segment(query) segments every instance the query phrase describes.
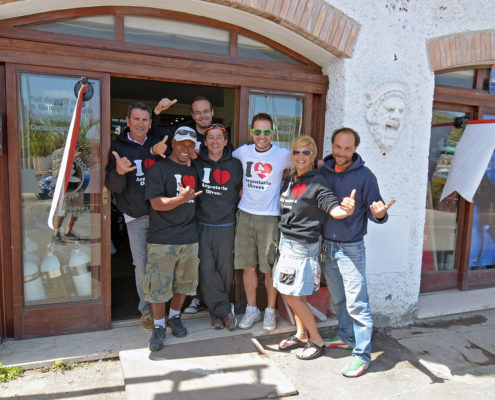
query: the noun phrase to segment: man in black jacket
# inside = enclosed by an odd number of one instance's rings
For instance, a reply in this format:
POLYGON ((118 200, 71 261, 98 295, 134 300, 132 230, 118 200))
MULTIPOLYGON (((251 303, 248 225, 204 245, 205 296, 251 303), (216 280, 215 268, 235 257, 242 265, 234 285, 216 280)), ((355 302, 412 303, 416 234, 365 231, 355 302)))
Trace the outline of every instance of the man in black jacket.
POLYGON ((200 263, 199 267, 202 297, 211 314, 211 324, 214 329, 222 329, 225 325, 230 331, 237 326, 237 321, 232 311, 229 297, 231 285, 233 278, 233 253, 237 204, 239 199, 239 192, 242 182, 243 171, 240 161, 232 157, 231 150, 227 147, 228 137, 225 127, 221 124, 213 124, 205 129, 205 148, 201 149, 199 156, 193 163, 200 180, 200 187, 203 192, 197 204, 196 217, 199 234, 199 253, 200 263))
POLYGON ((127 127, 112 144, 106 171, 106 185, 114 195, 118 209, 123 213, 127 228, 135 272, 136 285, 139 298, 139 304, 138 308, 141 314, 142 325, 147 329, 153 329, 153 320, 150 303, 146 302, 143 290, 143 281, 147 259, 147 247, 146 240, 149 224, 149 202, 145 200, 145 180, 148 171, 157 159, 163 157, 167 148, 167 137, 161 139, 148 135, 148 131, 151 127, 151 109, 145 104, 136 102, 129 106, 126 118, 127 127))

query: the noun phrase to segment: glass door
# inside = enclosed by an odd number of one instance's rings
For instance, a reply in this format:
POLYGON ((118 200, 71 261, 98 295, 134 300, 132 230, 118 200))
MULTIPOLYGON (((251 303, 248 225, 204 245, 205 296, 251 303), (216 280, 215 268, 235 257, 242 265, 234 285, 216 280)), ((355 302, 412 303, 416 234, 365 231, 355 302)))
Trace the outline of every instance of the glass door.
POLYGON ((108 76, 88 77, 94 92, 92 98, 82 103, 79 132, 73 159, 68 166, 68 185, 51 220, 49 214, 56 197, 54 193, 58 176, 63 173, 64 152, 77 99, 75 85, 81 76, 79 72, 54 73, 48 70, 36 70, 13 67, 8 69, 8 78, 15 91, 15 105, 10 106, 9 115, 15 115, 15 122, 9 130, 9 169, 13 180, 10 193, 11 225, 19 227, 12 232, 12 242, 18 241, 18 245, 13 246, 14 298, 23 299, 14 304, 14 316, 22 315, 14 320, 15 337, 31 337, 109 328, 110 323, 108 279, 109 259, 108 243, 109 225, 107 197, 102 185, 108 147, 101 144, 110 142, 107 136, 108 116, 103 113, 104 98, 109 96, 102 89, 108 86, 108 76))

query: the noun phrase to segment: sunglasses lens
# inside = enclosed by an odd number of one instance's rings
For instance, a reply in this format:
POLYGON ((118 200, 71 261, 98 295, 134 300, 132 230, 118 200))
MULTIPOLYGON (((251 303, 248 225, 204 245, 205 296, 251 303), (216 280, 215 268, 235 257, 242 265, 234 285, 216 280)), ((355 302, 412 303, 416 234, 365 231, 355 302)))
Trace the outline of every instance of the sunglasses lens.
POLYGON ((297 156, 301 154, 305 156, 310 156, 312 153, 312 151, 306 149, 302 150, 298 149, 295 149, 291 151, 294 156, 297 156))

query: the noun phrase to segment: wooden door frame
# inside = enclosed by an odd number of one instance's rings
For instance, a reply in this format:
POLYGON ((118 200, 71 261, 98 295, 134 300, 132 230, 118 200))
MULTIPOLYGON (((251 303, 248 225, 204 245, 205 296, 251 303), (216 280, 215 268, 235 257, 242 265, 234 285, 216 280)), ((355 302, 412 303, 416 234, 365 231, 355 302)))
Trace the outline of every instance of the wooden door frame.
MULTIPOLYGON (((101 81, 101 155, 101 166, 106 165, 110 143, 109 130, 104 127, 110 127, 110 74, 92 73, 86 71, 51 68, 26 65, 6 64, 7 112, 8 126, 7 130, 9 150, 8 159, 8 169, 10 180, 9 200, 10 208, 11 245, 12 287, 13 334, 17 339, 89 331, 111 328, 111 289, 110 280, 111 276, 110 261, 110 204, 101 204, 101 274, 102 298, 97 300, 32 306, 24 306, 23 286, 21 210, 20 165, 18 127, 18 74, 22 72, 64 76, 84 76, 101 81)), ((105 168, 100 168, 100 177, 103 189, 104 182, 105 168)))

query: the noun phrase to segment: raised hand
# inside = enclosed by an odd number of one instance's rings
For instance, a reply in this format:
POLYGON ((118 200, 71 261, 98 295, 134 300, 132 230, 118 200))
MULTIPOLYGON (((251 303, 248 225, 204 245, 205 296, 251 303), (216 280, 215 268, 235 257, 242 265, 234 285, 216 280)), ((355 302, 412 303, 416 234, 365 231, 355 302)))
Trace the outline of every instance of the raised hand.
POLYGON ((166 143, 168 139, 168 135, 166 135, 163 139, 163 140, 153 145, 152 149, 153 153, 159 155, 163 158, 166 158, 165 153, 168 147, 166 143))
POLYGON ((177 99, 171 100, 167 98, 162 98, 155 107, 154 110, 155 114, 158 115, 163 111, 167 110, 169 108, 176 103, 177 103, 177 99))
POLYGON ((344 198, 341 203, 341 208, 349 215, 353 214, 355 207, 355 199, 356 189, 352 189, 350 196, 344 198))
POLYGON ((136 166, 132 166, 132 162, 126 157, 120 157, 118 153, 115 151, 111 151, 114 156, 116 160, 116 170, 118 174, 123 175, 127 173, 136 169, 137 168, 136 166))
POLYGON ((191 187, 187 186, 184 188, 183 184, 179 181, 177 181, 177 183, 179 187, 179 197, 180 197, 184 198, 186 202, 193 199, 203 193, 203 191, 194 192, 194 191, 191 187))
POLYGON ((370 206, 370 209, 373 215, 378 219, 383 219, 385 216, 388 210, 395 202, 395 200, 391 200, 389 203, 385 204, 381 201, 376 202, 375 200, 370 206))

